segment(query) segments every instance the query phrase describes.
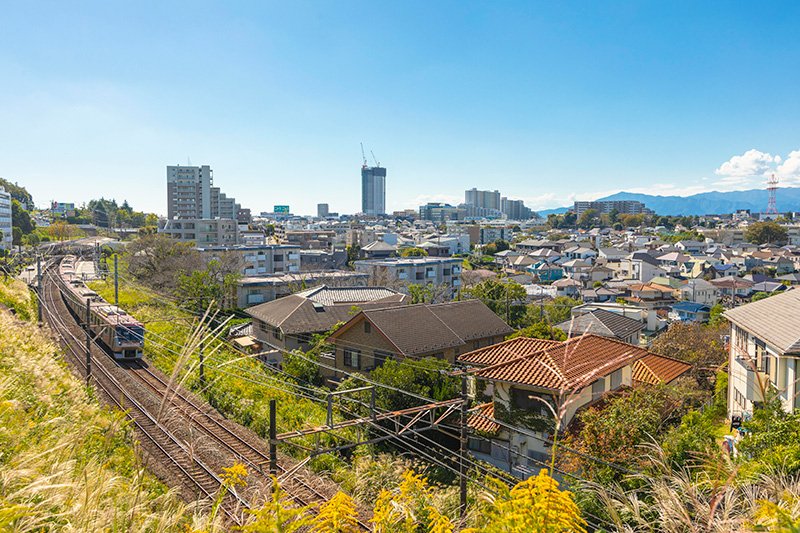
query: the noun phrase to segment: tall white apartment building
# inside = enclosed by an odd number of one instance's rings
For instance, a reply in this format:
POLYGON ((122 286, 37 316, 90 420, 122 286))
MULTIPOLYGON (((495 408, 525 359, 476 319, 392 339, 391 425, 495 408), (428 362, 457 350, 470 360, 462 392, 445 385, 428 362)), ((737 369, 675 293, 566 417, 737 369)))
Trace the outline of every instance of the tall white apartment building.
POLYGON ((0 232, 2 232, 2 238, 0 238, 0 249, 10 249, 13 245, 13 231, 11 199, 11 195, 0 185, 0 232))

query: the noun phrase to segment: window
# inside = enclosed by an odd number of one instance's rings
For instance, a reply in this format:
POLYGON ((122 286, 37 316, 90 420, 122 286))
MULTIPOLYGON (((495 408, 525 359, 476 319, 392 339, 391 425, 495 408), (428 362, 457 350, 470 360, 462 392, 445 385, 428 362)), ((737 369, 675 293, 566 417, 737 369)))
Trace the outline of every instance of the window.
POLYGON ((360 350, 345 349, 343 353, 343 362, 345 366, 352 368, 360 369, 360 350))
POLYGON ((512 406, 519 409, 523 409, 534 414, 545 414, 549 411, 543 402, 547 401, 538 394, 528 390, 512 388, 511 393, 512 406))
POLYGON ((276 262, 283 262, 283 255, 276 254, 273 259, 275 263, 276 262))
POLYGON ((367 334, 371 333, 371 323, 367 321, 365 321, 364 324, 364 332, 367 334))
POLYGON ((622 382, 622 377, 623 369, 621 368, 611 373, 611 391, 621 386, 622 382))
POLYGON ((491 454, 491 440, 484 438, 478 438, 470 437, 468 440, 468 448, 473 451, 480 453, 487 454, 487 455, 491 454))
POLYGON ((392 355, 391 353, 380 351, 373 351, 373 369, 382 366, 387 360, 391 359, 392 355))
POLYGON ((443 272, 443 276, 450 276, 451 274, 451 269, 447 268, 444 268, 442 274, 443 272))
POLYGON ((597 380, 592 384, 592 399, 594 400, 600 397, 605 391, 605 379, 601 378, 597 380))

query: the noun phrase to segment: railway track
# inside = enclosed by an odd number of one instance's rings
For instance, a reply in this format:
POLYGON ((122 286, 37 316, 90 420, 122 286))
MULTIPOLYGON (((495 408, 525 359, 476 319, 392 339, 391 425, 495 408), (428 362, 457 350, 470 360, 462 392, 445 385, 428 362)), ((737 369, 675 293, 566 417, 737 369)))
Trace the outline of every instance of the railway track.
MULTIPOLYGON (((93 342, 91 347, 93 362, 93 377, 113 403, 127 412, 137 428, 184 478, 184 484, 193 487, 196 496, 215 500, 223 481, 155 417, 110 373, 105 364, 119 367, 99 344, 93 342)), ((125 366, 125 375, 135 380, 148 389, 161 402, 165 400, 171 410, 180 414, 182 419, 209 437, 219 446, 234 456, 265 481, 269 482, 269 457, 257 446, 228 427, 216 417, 215 413, 198 404, 187 392, 172 385, 141 361, 125 366)), ((61 299, 60 291, 50 273, 45 277, 43 295, 47 310, 47 321, 59 336, 82 374, 86 376, 84 330, 76 321, 61 299)), ((300 476, 278 464, 277 469, 280 476, 291 476, 282 481, 282 487, 291 499, 303 506, 325 502, 330 498, 300 476)), ((225 492, 221 506, 229 520, 238 525, 242 524, 242 510, 249 507, 247 502, 234 492, 225 492)), ((369 525, 359 519, 358 524, 363 531, 370 531, 369 525)))
MULTIPOLYGON (((269 456, 259 448, 229 428, 213 415, 195 402, 186 394, 169 385, 163 378, 142 363, 136 363, 133 367, 133 375, 160 397, 166 396, 170 404, 195 424, 210 437, 239 457, 242 462, 263 476, 269 476, 269 456)), ((302 505, 327 501, 329 498, 301 477, 296 476, 285 480, 283 487, 291 499, 302 505), (287 483, 293 486, 286 487, 287 483)), ((279 474, 286 474, 288 470, 278 463, 277 467, 279 474)), ((359 521, 359 525, 368 532, 369 527, 366 523, 359 521)))
MULTIPOLYGON (((154 455, 160 455, 162 460, 171 470, 180 475, 182 484, 198 498, 214 501, 221 496, 220 509, 229 521, 237 525, 242 525, 242 510, 250 506, 234 491, 219 492, 223 481, 210 467, 198 458, 186 444, 180 440, 139 402, 113 374, 106 366, 110 359, 104 350, 95 343, 91 343, 92 367, 92 378, 113 404, 128 414, 140 434, 153 445, 149 448, 154 455)), ((84 331, 73 319, 61 298, 60 291, 52 277, 47 276, 43 284, 42 297, 44 304, 43 310, 47 322, 60 339, 62 344, 82 375, 86 375, 84 331)))

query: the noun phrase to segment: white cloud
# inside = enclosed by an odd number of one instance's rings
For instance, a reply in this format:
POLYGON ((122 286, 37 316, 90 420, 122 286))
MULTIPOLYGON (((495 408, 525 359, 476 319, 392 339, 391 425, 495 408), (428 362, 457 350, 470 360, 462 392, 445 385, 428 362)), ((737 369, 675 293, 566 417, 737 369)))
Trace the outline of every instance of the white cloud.
POLYGON ((734 156, 714 170, 716 174, 724 178, 746 178, 765 175, 763 174, 769 171, 773 168, 774 164, 781 162, 781 157, 777 155, 772 155, 752 148, 741 155, 734 156))
POLYGON ((795 150, 790 152, 786 159, 776 167, 776 175, 779 179, 781 184, 787 186, 800 186, 800 150, 795 150))

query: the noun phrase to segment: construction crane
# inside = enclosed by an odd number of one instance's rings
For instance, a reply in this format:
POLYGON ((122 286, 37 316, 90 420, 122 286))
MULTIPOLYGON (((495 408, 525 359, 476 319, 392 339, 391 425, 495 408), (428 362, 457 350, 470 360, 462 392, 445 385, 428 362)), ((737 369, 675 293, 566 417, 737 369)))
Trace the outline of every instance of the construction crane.
POLYGON ((380 163, 377 160, 375 156, 373 151, 371 149, 370 151, 374 162, 376 167, 380 167, 380 163))
POLYGON ((365 154, 364 148, 363 146, 363 142, 361 142, 360 145, 361 145, 362 159, 363 163, 362 164, 362 168, 367 168, 367 160, 365 154))

